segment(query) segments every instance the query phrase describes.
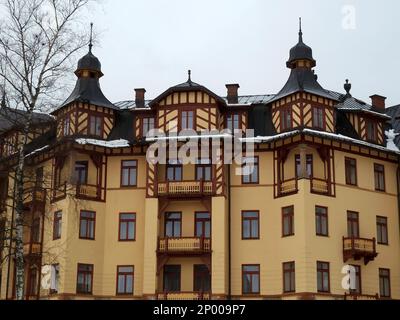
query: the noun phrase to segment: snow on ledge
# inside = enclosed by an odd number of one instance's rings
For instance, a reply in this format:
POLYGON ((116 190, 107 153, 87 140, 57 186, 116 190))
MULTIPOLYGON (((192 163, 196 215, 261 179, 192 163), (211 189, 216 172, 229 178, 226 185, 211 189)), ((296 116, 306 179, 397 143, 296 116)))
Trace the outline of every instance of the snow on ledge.
POLYGON ((130 147, 130 145, 128 141, 123 139, 111 141, 98 140, 94 139, 77 139, 76 142, 81 145, 91 145, 104 147, 109 148, 121 148, 130 147))

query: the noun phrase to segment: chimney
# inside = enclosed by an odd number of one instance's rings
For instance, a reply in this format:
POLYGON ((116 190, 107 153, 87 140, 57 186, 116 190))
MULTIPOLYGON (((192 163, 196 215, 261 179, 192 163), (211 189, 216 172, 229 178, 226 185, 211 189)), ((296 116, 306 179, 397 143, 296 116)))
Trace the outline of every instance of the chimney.
POLYGON ((227 96, 229 105, 230 104, 238 104, 238 90, 240 87, 240 85, 238 84, 227 84, 226 87, 228 91, 228 95, 227 96))
POLYGON ((375 94, 370 97, 372 101, 372 106, 382 111, 385 111, 386 107, 386 105, 385 101, 387 98, 383 96, 377 95, 375 94))
POLYGON ((138 108, 144 108, 145 106, 145 96, 146 90, 143 88, 137 88, 139 89, 135 89, 136 96, 135 101, 137 109, 138 108))

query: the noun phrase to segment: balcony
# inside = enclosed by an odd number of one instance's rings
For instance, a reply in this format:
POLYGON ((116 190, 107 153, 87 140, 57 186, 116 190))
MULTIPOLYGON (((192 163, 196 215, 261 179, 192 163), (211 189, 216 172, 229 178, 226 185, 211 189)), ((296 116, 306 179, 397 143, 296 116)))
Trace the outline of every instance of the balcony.
POLYGON ((198 181, 183 181, 181 182, 162 182, 158 183, 158 195, 162 197, 170 197, 174 198, 185 197, 196 197, 211 196, 215 193, 214 182, 198 181))
POLYGON ((357 261, 363 259, 366 266, 370 261, 374 261, 378 254, 376 250, 376 239, 351 238, 347 238, 343 237, 343 250, 344 262, 346 263, 348 260, 353 259, 357 261))
POLYGON ((328 181, 323 179, 311 178, 311 192, 317 194, 325 195, 329 195, 331 194, 330 190, 330 186, 328 181))
POLYGON ((211 300, 211 294, 209 293, 195 292, 179 292, 171 293, 173 292, 169 293, 161 293, 157 294, 157 300, 172 301, 196 301, 207 300, 211 300))
POLYGON ((378 294, 374 295, 367 295, 352 293, 345 293, 344 300, 350 301, 365 300, 379 300, 379 296, 378 294))
POLYGON ((191 238, 167 238, 159 239, 158 251, 160 254, 177 255, 194 255, 198 254, 199 255, 211 253, 211 239, 202 238, 196 237, 191 238))
POLYGON ((24 256, 40 256, 42 252, 41 253, 42 247, 40 243, 26 243, 28 244, 24 244, 24 256))
POLYGON ((100 186, 96 185, 91 185, 88 184, 84 185, 77 185, 76 188, 76 196, 78 199, 89 200, 98 201, 102 201, 102 189, 100 186))
POLYGON ((34 203, 45 204, 46 200, 46 190, 45 190, 42 188, 37 188, 33 187, 35 188, 29 188, 25 190, 24 197, 24 204, 29 204, 34 203))
POLYGON ((60 201, 66 198, 67 194, 67 184, 65 181, 65 183, 53 188, 52 197, 52 203, 60 201))
POLYGON ((298 180, 297 178, 293 178, 293 179, 286 180, 281 182, 278 187, 278 193, 280 197, 296 194, 298 191, 298 180))

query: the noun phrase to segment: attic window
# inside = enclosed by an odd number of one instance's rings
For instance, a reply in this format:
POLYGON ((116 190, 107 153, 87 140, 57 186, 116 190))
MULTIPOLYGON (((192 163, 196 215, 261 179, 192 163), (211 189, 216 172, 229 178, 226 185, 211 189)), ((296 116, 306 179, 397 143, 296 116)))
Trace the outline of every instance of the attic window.
POLYGON ((377 124, 374 122, 370 120, 367 120, 366 123, 366 128, 367 140, 371 142, 377 142, 377 124))
POLYGON ((89 135, 100 137, 102 136, 103 126, 103 118, 98 116, 90 116, 89 131, 89 135))

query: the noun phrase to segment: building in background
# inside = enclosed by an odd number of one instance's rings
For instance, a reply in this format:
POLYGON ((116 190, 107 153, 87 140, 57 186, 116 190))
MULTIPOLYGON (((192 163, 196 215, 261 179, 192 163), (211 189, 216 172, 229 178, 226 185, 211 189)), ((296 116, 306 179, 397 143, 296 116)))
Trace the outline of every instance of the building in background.
MULTIPOLYGON (((318 83, 312 49, 305 44, 300 30, 298 44, 291 49, 287 66, 291 71, 288 81, 279 93, 240 97, 237 84, 227 85, 228 97, 221 97, 189 78, 187 82, 170 88, 153 100, 145 100, 145 89, 136 89, 136 100, 111 103, 101 91, 99 81, 103 75, 100 62, 91 51, 78 62, 76 87, 68 99, 50 116, 37 114, 26 151, 31 179, 27 182, 25 199, 26 221, 24 240, 26 263, 26 298, 31 299, 312 299, 400 299, 399 160, 400 150, 388 146, 385 134, 393 115, 386 113, 384 97, 373 95, 371 105, 351 96, 351 84, 346 81, 344 93, 326 90, 318 83), (184 165, 172 158, 166 165, 155 165, 146 161, 146 153, 152 142, 146 139, 146 134, 156 127, 168 134, 190 128, 196 130, 255 130, 255 170, 247 175, 236 175, 240 165, 198 159, 197 165, 184 165), (342 288, 344 265, 354 265, 357 284, 350 291, 342 288), (50 286, 44 290, 41 282, 45 276, 50 286), (42 274, 42 266, 49 266, 46 274, 42 274)), ((3 102, 0 119, 1 154, 0 167, 0 228, 3 232, 0 251, 5 260, 1 267, 1 299, 14 298, 14 266, 8 231, 13 222, 13 198, 12 177, 19 127, 24 113, 10 109, 3 102)))

